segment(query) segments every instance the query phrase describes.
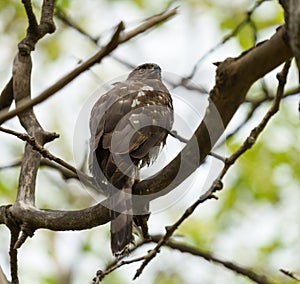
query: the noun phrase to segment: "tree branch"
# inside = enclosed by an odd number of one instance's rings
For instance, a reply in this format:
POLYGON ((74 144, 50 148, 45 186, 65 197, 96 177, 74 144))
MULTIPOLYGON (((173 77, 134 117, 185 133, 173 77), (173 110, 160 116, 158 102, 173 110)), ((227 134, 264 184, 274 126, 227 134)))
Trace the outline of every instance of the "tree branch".
POLYGON ((237 35, 242 28, 246 25, 250 23, 251 23, 253 14, 260 5, 267 1, 268 0, 260 0, 255 2, 254 6, 248 11, 246 13, 243 20, 228 34, 223 38, 221 42, 220 42, 209 50, 199 59, 198 59, 191 72, 187 77, 183 78, 182 82, 183 81, 192 79, 195 75, 200 66, 200 65, 208 55, 215 51, 223 45, 232 38, 237 35))
MULTIPOLYGON (((42 27, 38 25, 34 14, 33 13, 30 0, 24 0, 23 3, 28 17, 29 25, 26 36, 18 45, 19 51, 15 58, 13 66, 13 93, 17 108, 24 99, 30 99, 31 95, 31 72, 32 68, 31 53, 34 49, 36 42, 49 32, 55 31, 54 30, 53 22, 46 23, 50 20, 41 18, 44 23, 42 27)), ((34 205, 35 201, 35 186, 36 176, 40 161, 41 155, 37 152, 32 150, 31 146, 28 143, 25 148, 24 156, 21 167, 17 198, 17 202, 23 202, 34 205)), ((52 133, 48 133, 43 130, 35 116, 32 107, 18 114, 21 125, 25 128, 29 135, 32 136, 42 145, 56 138, 56 135, 52 133)), ((53 14, 54 6, 53 1, 45 0, 43 4, 43 9, 48 10, 48 14, 53 14)))
MULTIPOLYGON (((260 284, 273 284, 267 278, 266 276, 257 274, 257 273, 252 270, 249 269, 241 266, 229 261, 219 259, 212 254, 208 252, 204 252, 196 248, 183 244, 171 241, 167 241, 164 245, 173 249, 178 250, 184 253, 188 253, 192 255, 200 257, 208 261, 209 262, 213 262, 217 264, 220 264, 226 268, 238 274, 245 276, 254 282, 260 284)), ((152 239, 151 240, 157 243, 161 240, 161 236, 154 236, 150 238, 152 239)))
MULTIPOLYGON (((57 169, 58 170, 66 177, 71 178, 69 177, 80 179, 84 184, 90 186, 88 187, 94 188, 99 190, 99 188, 95 186, 93 178, 89 176, 80 170, 71 165, 60 158, 59 158, 52 154, 46 149, 37 142, 35 138, 23 133, 20 133, 0 126, 0 131, 17 137, 23 141, 27 142, 31 147, 45 158, 51 161, 53 161, 62 167, 55 166, 50 162, 45 160, 41 163, 39 164, 50 166, 57 169)), ((19 165, 17 164, 12 164, 15 165, 19 165)))
MULTIPOLYGON (((288 30, 290 45, 296 59, 297 64, 299 70, 300 66, 300 8, 299 1, 295 0, 289 0, 288 16, 289 20, 288 30)), ((299 77, 299 83, 300 81, 300 75, 299 77)))
MULTIPOLYGON (((167 247, 172 249, 177 250, 183 253, 187 253, 195 256, 200 257, 210 262, 221 265, 230 270, 236 273, 244 276, 248 278, 254 282, 260 284, 274 284, 264 275, 259 274, 248 268, 242 267, 242 266, 229 261, 223 260, 214 256, 211 252, 205 252, 197 248, 187 245, 170 240, 169 240, 162 246, 167 247)), ((115 259, 109 264, 108 264, 105 270, 98 270, 96 276, 93 280, 95 284, 100 283, 103 279, 106 276, 115 270, 124 265, 130 264, 144 260, 145 257, 140 257, 134 258, 127 260, 122 260, 127 256, 123 256, 115 259)), ((163 236, 159 235, 152 235, 149 240, 144 240, 138 244, 132 249, 130 250, 130 254, 137 249, 142 246, 150 242, 159 243, 163 236)))
POLYGON ((13 80, 12 77, 5 87, 2 92, 0 96, 0 111, 2 110, 7 112, 12 103, 13 99, 13 80))
POLYGON ((176 187, 195 171, 204 160, 214 146, 240 105, 244 100, 248 90, 253 83, 279 65, 289 59, 292 55, 288 45, 284 42, 284 37, 286 33, 283 26, 269 40, 262 43, 251 49, 247 52, 236 58, 229 58, 218 65, 215 88, 210 92, 209 105, 203 120, 192 138, 182 151, 164 168, 156 174, 147 179, 135 184, 134 193, 137 194, 149 195, 149 200, 155 199, 162 195, 164 195, 176 187), (199 153, 198 157, 195 153, 199 153))
POLYGON ((280 273, 281 272, 285 275, 291 278, 292 279, 298 281, 296 282, 300 282, 300 277, 293 272, 283 269, 280 269, 280 273))
MULTIPOLYGON (((11 207, 5 206, 5 210, 1 210, 1 213, 4 212, 4 220, 11 232, 10 253, 11 272, 12 284, 19 284, 18 275, 17 249, 15 246, 18 240, 21 229, 24 224, 20 225, 8 211, 9 208, 17 208, 20 203, 27 206, 34 206, 35 202, 35 188, 36 176, 41 156, 38 152, 32 150, 31 146, 27 143, 21 166, 17 196, 15 204, 11 207)), ((50 31, 49 27, 44 29, 40 29, 33 12, 30 0, 22 0, 28 19, 29 25, 26 36, 18 45, 18 52, 14 60, 13 67, 13 75, 8 85, 8 93, 13 93, 17 108, 21 100, 26 99, 30 99, 31 95, 31 72, 32 68, 31 53, 34 48, 37 41, 50 31)), ((29 108, 25 111, 18 114, 19 119, 21 124, 29 134, 35 137, 39 143, 43 144, 53 139, 53 135, 44 131, 38 122, 32 108, 29 108)), ((45 9, 51 14, 51 7, 53 14, 54 5, 53 1, 44 0, 45 9)), ((11 104, 11 96, 10 94, 8 103, 11 104)), ((43 20, 47 22, 48 18, 43 20)), ((51 30, 54 31, 54 25, 51 30)), ((7 110, 2 111, 7 112, 7 110)))
POLYGON ((279 104, 284 92, 284 88, 290 65, 291 61, 290 60, 284 65, 283 69, 277 76, 279 83, 276 96, 273 103, 271 107, 258 126, 253 129, 250 134, 245 141, 237 151, 233 153, 230 157, 225 160, 225 164, 223 169, 218 178, 214 182, 211 186, 208 191, 201 195, 189 208, 185 210, 184 214, 171 226, 166 227, 166 234, 158 241, 156 246, 151 250, 148 253, 144 258, 144 260, 140 267, 135 274, 134 279, 140 276, 144 269, 157 254, 159 250, 170 238, 177 229, 195 210, 200 204, 208 200, 213 198, 217 199, 217 197, 213 194, 217 191, 221 190, 223 187, 222 180, 225 175, 229 169, 235 162, 240 156, 252 147, 263 130, 271 118, 279 109, 279 104))
POLYGON ((32 233, 28 234, 32 236, 34 231, 38 229, 43 228, 55 231, 80 230, 84 230, 105 224, 111 220, 109 207, 106 199, 104 201, 96 205, 80 210, 46 210, 38 209, 32 206, 22 203, 18 204, 18 206, 0 206, 0 224, 7 224, 10 218, 21 222, 25 225, 22 227, 32 233), (8 219, 3 216, 5 214, 10 217, 8 219))
POLYGON ((147 20, 136 28, 124 34, 120 34, 123 29, 123 23, 120 23, 109 43, 98 51, 98 52, 59 80, 32 100, 25 100, 20 103, 17 108, 9 112, 0 112, 0 124, 9 119, 17 115, 25 110, 38 104, 42 102, 51 96, 64 87, 83 72, 87 70, 95 64, 100 63, 102 59, 112 52, 118 45, 126 42, 127 41, 149 29, 156 25, 165 21, 177 13, 176 9, 171 10, 152 17, 147 20))

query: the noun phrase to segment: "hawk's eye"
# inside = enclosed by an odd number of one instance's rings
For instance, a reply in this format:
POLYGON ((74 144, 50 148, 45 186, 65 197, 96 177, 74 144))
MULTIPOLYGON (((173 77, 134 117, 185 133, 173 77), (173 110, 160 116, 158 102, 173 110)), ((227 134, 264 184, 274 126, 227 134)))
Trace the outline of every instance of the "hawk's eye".
POLYGON ((139 68, 139 73, 141 73, 141 74, 145 72, 147 70, 143 68, 141 68, 140 70, 139 68))

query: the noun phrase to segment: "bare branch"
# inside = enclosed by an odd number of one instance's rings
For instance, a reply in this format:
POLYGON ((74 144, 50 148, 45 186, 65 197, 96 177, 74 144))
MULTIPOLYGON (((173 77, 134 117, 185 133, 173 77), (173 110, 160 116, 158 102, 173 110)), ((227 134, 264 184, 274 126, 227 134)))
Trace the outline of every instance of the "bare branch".
MULTIPOLYGON (((21 133, 2 127, 0 127, 0 131, 4 132, 5 133, 13 135, 24 141, 26 141, 32 148, 34 150, 38 152, 45 158, 53 161, 70 171, 63 170, 62 168, 56 167, 52 164, 48 162, 44 161, 41 165, 45 165, 50 166, 59 170, 63 175, 68 177, 79 178, 87 185, 92 188, 96 188, 93 182, 93 178, 61 159, 52 154, 46 149, 37 142, 35 138, 23 133, 21 133), (70 173, 71 170, 73 174, 70 173)), ((18 163, 13 163, 12 166, 18 165, 18 163)), ((98 186, 97 189, 99 189, 98 186)))
POLYGON ((158 24, 159 24, 174 16, 177 14, 177 8, 176 8, 162 12, 147 19, 142 24, 130 31, 120 36, 120 43, 126 42, 137 35, 142 33, 152 28, 158 24))
MULTIPOLYGON (((209 199, 216 198, 211 192, 203 194, 195 203, 193 203, 189 208, 185 210, 184 214, 171 226, 166 227, 166 234, 162 236, 155 247, 155 248, 150 250, 147 255, 144 256, 143 262, 139 269, 136 272, 134 279, 138 278, 142 273, 144 269, 157 254, 162 246, 164 245, 177 229, 181 224, 181 223, 189 217, 199 205, 209 199)), ((216 190, 214 186, 214 191, 216 190)))
POLYGON ((102 281, 104 277, 120 267, 126 265, 141 261, 145 258, 143 257, 138 257, 128 260, 123 260, 119 262, 117 262, 109 268, 108 269, 104 271, 100 270, 97 271, 96 276, 93 280, 94 282, 94 284, 98 284, 102 281))
POLYGON ((9 119, 17 115, 25 110, 38 104, 45 100, 67 85, 69 83, 83 72, 87 70, 95 64, 100 62, 103 58, 109 54, 120 44, 125 42, 151 28, 156 25, 165 21, 176 14, 177 10, 173 9, 171 10, 153 17, 146 21, 136 28, 128 32, 121 35, 120 34, 123 29, 123 23, 120 23, 109 43, 98 51, 98 52, 59 80, 32 100, 25 100, 20 103, 17 108, 7 113, 5 112, 0 112, 0 124, 9 119))
POLYGON ((292 279, 297 280, 295 281, 300 282, 300 277, 293 272, 287 270, 281 269, 280 268, 280 272, 281 272, 285 275, 291 278, 292 279))
POLYGON ((53 20, 54 10, 54 1, 52 0, 45 0, 43 1, 42 10, 40 24, 39 26, 40 34, 52 33, 55 32, 55 25, 53 20))
POLYGON ((179 141, 185 143, 187 143, 189 140, 179 135, 176 130, 171 130, 173 131, 169 131, 169 135, 170 135, 175 138, 179 141))
POLYGON ((78 25, 70 19, 63 13, 60 11, 56 11, 55 14, 56 17, 60 20, 66 25, 72 28, 82 35, 89 39, 91 41, 98 45, 99 37, 95 38, 93 37, 85 31, 78 25))
MULTIPOLYGON (((31 52, 34 48, 36 43, 40 39, 46 34, 54 30, 49 27, 54 23, 52 22, 48 25, 44 24, 42 28, 38 25, 32 10, 31 1, 29 0, 24 0, 23 3, 27 14, 29 25, 26 36, 18 45, 18 52, 14 60, 13 69, 13 93, 17 108, 23 99, 28 100, 31 96, 31 73, 32 67, 31 52)), ((38 169, 41 156, 38 152, 32 150, 28 143, 25 148, 25 152, 21 167, 20 174, 17 201, 21 201, 29 204, 34 205, 35 201, 35 185, 37 170, 38 169)), ((45 143, 54 139, 55 135, 45 132, 40 125, 31 107, 25 111, 18 113, 19 119, 21 124, 27 131, 30 135, 36 137, 37 141, 43 145, 45 143)), ((48 14, 53 14, 54 5, 52 0, 44 0, 44 10, 48 10, 48 14)), ((45 23, 49 21, 49 19, 42 19, 45 23)))
MULTIPOLYGON (((15 247, 15 245, 18 239, 20 233, 20 229, 18 225, 14 220, 10 218, 6 211, 5 213, 7 218, 5 219, 7 227, 10 229, 11 236, 10 241, 10 251, 9 249, 10 261, 11 275, 12 281, 11 279, 12 284, 19 284, 18 275, 18 256, 17 251, 15 247)), ((10 207, 6 206, 5 208, 7 209, 10 207)))
MULTIPOLYGON (((79 33, 84 36, 96 45, 98 46, 99 37, 94 37, 85 31, 78 25, 70 19, 65 15, 60 12, 56 12, 55 15, 59 19, 65 24, 75 30, 79 33)), ((171 80, 168 78, 164 78, 164 80, 174 88, 179 87, 177 86, 182 86, 189 90, 197 91, 201 94, 208 94, 208 91, 204 88, 200 86, 200 87, 193 84, 188 80, 182 80, 179 82, 175 82, 171 80)), ((115 55, 111 54, 110 57, 128 68, 133 69, 137 66, 115 55)), ((160 15, 163 13, 159 14, 160 15)))
MULTIPOLYGON (((300 66, 300 9, 299 2, 296 0, 290 0, 289 3, 289 11, 288 15, 289 19, 288 30, 290 44, 293 52, 295 56, 298 67, 299 70, 300 66)), ((299 83, 300 81, 300 76, 299 78, 299 83)))
POLYGON ((222 156, 214 152, 210 152, 209 155, 223 162, 225 162, 225 158, 222 156))
POLYGON ((250 134, 239 149, 225 161, 225 166, 221 173, 220 178, 222 178, 226 173, 231 166, 239 157, 253 146, 258 137, 264 129, 271 118, 279 109, 279 104, 284 92, 284 87, 286 83, 286 80, 290 66, 291 62, 289 59, 284 66, 282 71, 276 75, 279 83, 276 96, 270 109, 259 124, 259 125, 252 130, 250 134))
MULTIPOLYGON (((266 276, 257 274, 257 273, 252 270, 248 268, 243 267, 232 262, 224 260, 222 260, 216 257, 211 253, 202 251, 197 248, 194 248, 190 246, 183 244, 171 241, 167 241, 164 245, 173 249, 178 250, 184 253, 188 253, 195 256, 201 257, 210 262, 213 262, 217 264, 220 264, 226 268, 238 274, 245 276, 254 282, 260 284, 273 284, 267 278, 266 276)), ((161 237, 162 236, 152 236, 151 240, 158 243, 160 241, 161 237)))
MULTIPOLYGON (((21 220, 23 224, 26 224, 26 229, 32 232, 39 228, 43 228, 55 231, 80 230, 84 230, 105 224, 111 220, 109 207, 106 199, 104 201, 93 206, 80 210, 43 210, 21 203, 10 206, 1 206, 0 213, 4 211, 12 218, 16 220, 21 220)), ((0 224, 3 220, 7 224, 7 220, 0 217, 0 224)))
MULTIPOLYGON (((67 168, 73 168, 71 165, 50 153, 51 152, 45 152, 47 151, 44 147, 42 153, 46 153, 46 158, 42 158, 40 162, 40 167, 47 167, 58 171, 61 175, 63 179, 74 179, 81 180, 79 181, 90 188, 94 188, 93 189, 98 192, 101 190, 94 182, 94 179, 80 170, 75 168, 71 171, 67 168), (73 171, 74 169, 77 171, 75 172, 73 171), (61 165, 60 161, 62 161, 61 165), (50 161, 53 160, 54 162, 50 161), (66 167, 64 166, 69 165, 66 167)), ((17 167, 21 166, 22 160, 17 160, 1 166, 0 165, 0 170, 3 170, 15 167, 17 167)), ((1 132, 1 127, 0 130, 1 132)))
POLYGON ((207 56, 214 52, 218 49, 233 37, 237 35, 240 30, 247 24, 252 22, 252 16, 256 9, 264 2, 268 1, 270 0, 258 0, 260 1, 256 1, 256 2, 252 9, 249 10, 246 14, 244 18, 229 34, 224 37, 220 43, 213 47, 209 50, 197 61, 192 70, 190 74, 186 77, 183 79, 192 79, 195 75, 201 64, 207 56))
MULTIPOLYGON (((230 270, 236 273, 244 276, 256 283, 261 284, 274 284, 264 275, 259 274, 250 269, 234 263, 229 261, 223 260, 214 256, 211 252, 203 251, 197 248, 170 240, 169 240, 162 246, 167 247, 172 249, 177 250, 183 253, 187 253, 195 256, 200 257, 210 262, 221 265, 230 270)), ((120 267, 129 264, 141 261, 145 259, 145 256, 141 257, 133 258, 125 261, 121 260, 127 256, 122 256, 121 258, 117 258, 113 260, 110 264, 108 264, 105 270, 98 270, 95 278, 93 279, 96 284, 103 280, 104 277, 120 267)), ((151 242, 159 243, 163 236, 159 235, 152 235, 149 240, 144 240, 138 244, 132 249, 130 250, 129 254, 136 250, 140 247, 151 242)))
POLYGON ((2 92, 0 96, 0 111, 3 110, 8 111, 8 110, 12 103, 13 99, 13 80, 12 77, 5 87, 2 92))

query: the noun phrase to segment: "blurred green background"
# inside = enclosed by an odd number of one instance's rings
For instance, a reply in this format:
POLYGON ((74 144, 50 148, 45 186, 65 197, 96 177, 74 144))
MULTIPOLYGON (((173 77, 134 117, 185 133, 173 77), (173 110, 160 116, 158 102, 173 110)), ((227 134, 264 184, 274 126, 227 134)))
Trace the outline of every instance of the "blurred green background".
MULTIPOLYGON (((102 45, 109 38, 115 25, 122 19, 125 23, 126 28, 133 28, 142 20, 169 7, 179 6, 179 15, 121 46, 101 63, 92 68, 48 100, 35 107, 36 115, 45 129, 60 133, 60 138, 46 146, 51 152, 74 165, 73 148, 74 131, 81 109, 89 97, 100 85, 126 74, 131 70, 120 60, 135 65, 145 62, 157 62, 162 68, 166 78, 174 79, 188 76, 199 59, 210 50, 215 49, 201 60, 192 82, 209 91, 214 85, 215 67, 212 63, 236 56, 263 40, 268 39, 283 22, 283 11, 277 1, 222 0, 186 1, 110 1, 90 0, 86 1, 62 0, 56 2, 56 11, 79 26, 102 45)), ((299 255, 300 251, 300 166, 298 97, 292 94, 282 101, 280 111, 263 132, 254 147, 240 158, 230 170, 224 181, 224 189, 218 193, 219 201, 209 201, 199 206, 196 211, 177 231, 175 239, 225 259, 253 269, 268 276, 277 283, 294 283, 279 272, 280 267, 300 273, 299 255)), ((21 283, 51 283, 68 284, 90 283, 98 269, 102 269, 113 260, 109 248, 109 224, 81 232, 54 232, 39 230, 24 244, 19 253, 21 283)), ((96 51, 96 44, 56 17, 57 32, 40 40, 33 55, 32 93, 34 97, 96 51)), ((178 283, 224 283, 244 284, 253 282, 222 267, 193 256, 164 248, 135 283, 157 283, 161 284, 178 283)), ((96 200, 75 180, 64 180, 59 173, 43 166, 39 172, 37 184, 37 206, 41 208, 62 209, 79 209, 95 204, 96 200)), ((274 95, 277 85, 276 76, 277 69, 252 87, 244 103, 228 127, 227 135, 243 124, 216 152, 228 155, 237 149, 253 128, 261 119, 272 103, 268 100, 259 104, 250 119, 243 123, 253 106, 252 102, 265 98, 266 93, 274 95)), ((17 51, 17 45, 26 32, 27 22, 21 0, 0 1, 0 86, 2 90, 10 77, 13 59, 17 51)), ((223 164, 209 157, 208 162, 195 172, 182 198, 177 198, 170 207, 154 212, 149 221, 150 233, 163 234, 165 226, 173 224, 182 213, 211 183, 223 164)), ((17 190, 19 167, 9 167, 10 164, 21 159, 25 143, 0 132, 0 205, 14 203, 17 190)), ((176 96, 175 112, 181 117, 194 122, 191 128, 195 128, 205 108, 206 95, 180 87, 173 90, 176 96), (196 109, 199 113, 192 113, 190 109, 196 109)), ((102 283, 130 283, 138 264, 125 266, 106 277, 102 283)), ((1 225, 0 230, 0 265, 9 276, 9 231, 1 225)), ((297 85, 297 71, 293 63, 286 90, 294 90, 297 85)), ((22 132, 18 120, 14 118, 4 125, 22 132)), ((166 153, 172 152, 174 156, 180 147, 172 139, 166 153)), ((137 250, 132 256, 142 255, 154 245, 150 244, 137 250)), ((40 14, 41 1, 33 1, 35 13, 40 14)), ((184 136, 192 133, 183 129, 179 133, 184 136)), ((89 137, 80 137, 84 142, 89 137)), ((86 153, 87 147, 81 151, 86 153)))

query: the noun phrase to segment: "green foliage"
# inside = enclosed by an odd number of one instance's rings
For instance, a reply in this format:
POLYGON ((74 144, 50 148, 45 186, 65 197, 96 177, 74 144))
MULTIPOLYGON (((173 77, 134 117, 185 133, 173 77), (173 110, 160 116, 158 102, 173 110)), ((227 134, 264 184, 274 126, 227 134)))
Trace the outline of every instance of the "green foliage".
POLYGON ((61 47, 59 42, 56 38, 55 40, 51 37, 52 38, 47 37, 44 41, 41 42, 41 47, 45 53, 47 61, 49 62, 51 61, 55 61, 61 54, 61 47))
POLYGON ((56 0, 55 3, 55 7, 59 12, 63 12, 67 10, 69 8, 70 4, 71 1, 69 0, 56 0))
MULTIPOLYGON (((146 10, 152 9, 154 5, 156 6, 159 2, 159 7, 162 9, 167 6, 169 1, 160 1, 155 3, 154 1, 135 0, 134 0, 128 0, 126 1, 129 5, 129 3, 138 8, 142 10, 146 10)), ((123 2, 125 1, 118 0, 111 0, 107 2, 123 2)))
MULTIPOLYGON (((283 107, 281 113, 263 134, 251 150, 241 157, 228 173, 228 177, 224 183, 224 190, 218 194, 219 198, 214 208, 215 212, 208 217, 196 217, 196 214, 184 222, 176 234, 183 236, 183 241, 191 244, 202 249, 212 249, 215 242, 218 237, 226 234, 227 230, 244 222, 247 208, 267 204, 274 209, 281 205, 283 193, 287 190, 286 186, 292 183, 300 185, 300 178, 299 121, 296 121, 287 107, 283 107), (283 147, 275 147, 280 133, 289 134, 289 138, 286 142, 277 143, 283 147)), ((75 191, 67 190, 68 186, 58 173, 53 174, 53 170, 42 170, 39 174, 39 181, 44 181, 37 192, 38 205, 44 208, 65 208, 70 209, 86 207, 90 205, 90 199, 75 191)), ((210 0, 202 1, 190 0, 183 3, 192 11, 198 7, 214 16, 220 28, 224 35, 229 34, 246 19, 249 8, 255 1, 243 1, 237 5, 226 1, 214 1, 210 0)), ((252 15, 251 19, 237 31, 236 39, 242 49, 246 50, 255 44, 256 33, 268 28, 274 28, 283 21, 283 13, 276 1, 272 1, 276 7, 267 17, 259 12, 260 8, 252 15)), ((24 36, 28 24, 21 0, 0 1, 1 33, 13 37, 16 43, 24 36)), ((38 45, 37 52, 42 52, 46 61, 56 61, 62 54, 61 40, 63 37, 64 25, 58 25, 59 29, 55 34, 44 38, 38 45)), ((16 195, 18 179, 18 169, 0 170, 0 194, 1 204, 12 203, 16 195)), ((54 152, 65 159, 72 160, 71 146, 60 127, 62 123, 60 115, 53 115, 51 128, 63 134, 56 146, 54 152)), ((114 0, 106 2, 112 5, 128 2, 131 6, 144 11, 161 10, 173 1, 160 1, 155 3, 150 1, 134 0, 123 1, 114 0)), ((267 262, 271 255, 283 246, 282 240, 276 236, 268 243, 261 245, 258 252, 258 260, 267 262)), ((163 269, 156 273, 154 283, 163 284, 185 283, 183 279, 174 272, 163 269)), ((81 233, 83 237, 80 257, 84 258, 92 254, 95 258, 100 256, 95 252, 94 243, 95 235, 81 233)), ((56 11, 64 14, 69 14, 72 7, 72 0, 56 0, 56 11)), ((105 277, 103 283, 127 283, 117 271, 105 277)), ((41 277, 41 283, 56 284, 60 276, 47 276, 41 277)), ((228 147, 233 152, 239 147, 242 141, 230 141, 228 147)), ((49 240, 44 244, 52 253, 54 244, 49 240)), ((242 280, 234 283, 250 283, 246 280, 242 280)), ((36 5, 40 5, 41 1, 36 1, 36 5)), ((65 120, 63 126, 68 126, 65 120)), ((54 263, 56 257, 52 256, 54 263)), ((16 158, 20 151, 16 152, 16 158)), ((285 283, 289 283, 285 277, 285 283)), ((201 15, 195 13, 197 17, 201 15)), ((74 19, 77 24, 78 19, 74 19)))
POLYGON ((155 278, 154 283, 159 284, 180 284, 185 283, 183 279, 177 274, 173 273, 168 273, 164 271, 159 271, 161 272, 158 272, 155 278))
POLYGON ((245 7, 239 6, 231 7, 231 9, 226 9, 226 12, 220 11, 218 10, 217 14, 220 19, 220 29, 230 32, 234 30, 238 31, 235 35, 242 49, 246 50, 252 47, 255 43, 258 31, 272 27, 276 28, 279 25, 284 21, 283 11, 278 4, 274 3, 272 11, 273 13, 266 17, 265 13, 261 15, 260 10, 264 3, 259 6, 259 7, 251 9, 246 10, 245 7), (250 17, 247 13, 251 13, 250 17))
POLYGON ((46 276, 42 278, 42 283, 49 284, 57 284, 57 279, 56 279, 53 277, 49 276, 49 277, 46 276))
POLYGON ((9 203, 13 202, 17 191, 17 181, 15 178, 18 174, 18 170, 16 169, 8 169, 4 170, 0 170, 0 198, 1 204, 5 203, 9 203))
POLYGON ((20 2, 22 1, 14 0, 9 0, 7 1, 0 1, 0 14, 2 33, 5 33, 17 39, 21 39, 21 37, 25 35, 27 24, 25 12, 22 4, 20 2))
MULTIPOLYGON (((282 149, 272 149, 272 143, 276 142, 272 140, 272 130, 266 129, 260 138, 251 150, 247 151, 236 163, 233 167, 234 175, 233 180, 231 176, 230 188, 226 189, 222 194, 222 205, 219 214, 226 214, 232 210, 241 208, 243 203, 254 202, 267 202, 273 204, 280 202, 280 197, 282 188, 278 181, 278 177, 274 174, 279 167, 286 166, 289 170, 289 176, 285 177, 300 182, 300 175, 298 170, 300 167, 300 162, 298 158, 300 154, 299 148, 297 146, 297 126, 292 124, 292 119, 288 114, 288 109, 283 108, 279 116, 271 125, 277 129, 276 131, 280 131, 281 126, 285 128, 288 126, 291 137, 295 144, 291 143, 289 148, 283 146, 282 149)), ((234 152, 241 144, 229 143, 228 146, 234 152)))
POLYGON ((177 234, 180 235, 184 236, 184 240, 188 242, 189 243, 191 242, 194 246, 202 248, 205 248, 210 247, 214 239, 214 233, 215 233, 217 229, 215 225, 217 225, 208 219, 204 220, 202 219, 200 220, 191 216, 189 219, 180 226, 177 234))
POLYGON ((249 49, 255 45, 256 39, 256 32, 252 24, 250 23, 249 23, 243 27, 239 32, 237 35, 237 38, 241 47, 245 50, 249 49))
POLYGON ((278 249, 280 249, 282 246, 282 240, 278 239, 274 239, 273 242, 269 243, 266 245, 261 247, 260 250, 261 255, 264 257, 269 255, 278 249))
POLYGON ((109 275, 105 276, 105 277, 101 282, 101 283, 106 284, 112 284, 110 283, 119 284, 127 284, 127 282, 121 277, 116 273, 110 273, 109 275))

